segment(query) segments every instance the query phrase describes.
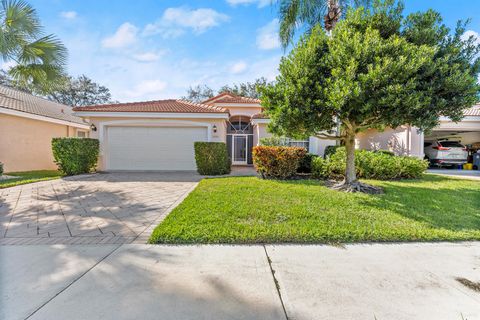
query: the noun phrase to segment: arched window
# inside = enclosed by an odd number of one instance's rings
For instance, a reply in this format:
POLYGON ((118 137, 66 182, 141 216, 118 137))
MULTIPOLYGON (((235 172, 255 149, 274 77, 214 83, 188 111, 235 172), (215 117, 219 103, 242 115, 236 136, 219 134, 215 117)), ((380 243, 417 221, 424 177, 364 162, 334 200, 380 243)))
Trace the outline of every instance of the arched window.
POLYGON ((253 134, 253 128, 250 122, 250 118, 242 116, 235 116, 230 118, 228 122, 227 133, 230 134, 253 134))

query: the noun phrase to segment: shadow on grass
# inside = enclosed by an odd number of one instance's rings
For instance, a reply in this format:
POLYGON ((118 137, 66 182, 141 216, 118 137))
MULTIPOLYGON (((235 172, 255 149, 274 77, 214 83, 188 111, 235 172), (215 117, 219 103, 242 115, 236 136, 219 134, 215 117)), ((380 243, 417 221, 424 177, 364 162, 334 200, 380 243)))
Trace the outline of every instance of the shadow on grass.
POLYGON ((385 187, 385 194, 380 196, 371 196, 360 200, 363 205, 379 209, 387 209, 392 212, 396 213, 413 220, 426 223, 431 226, 437 228, 441 228, 453 231, 457 231, 480 230, 480 183, 477 187, 475 181, 460 180, 436 176, 428 176, 423 179, 382 182, 375 183, 385 187))

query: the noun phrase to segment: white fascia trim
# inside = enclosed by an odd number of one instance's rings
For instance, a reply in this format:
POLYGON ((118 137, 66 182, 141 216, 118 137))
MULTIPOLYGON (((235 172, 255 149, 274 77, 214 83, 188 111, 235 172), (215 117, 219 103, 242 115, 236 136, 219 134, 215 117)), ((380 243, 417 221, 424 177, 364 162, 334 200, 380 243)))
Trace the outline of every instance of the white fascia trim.
POLYGON ((266 124, 270 123, 270 119, 252 119, 251 122, 256 125, 257 124, 266 124))
POLYGON ((90 129, 89 125, 85 125, 58 119, 48 117, 29 113, 0 107, 0 114, 4 114, 21 117, 30 119, 35 120, 43 121, 52 123, 64 125, 78 128, 88 130, 90 129))
POLYGON ((245 107, 249 108, 253 107, 257 108, 261 108, 261 106, 260 104, 256 104, 252 103, 253 104, 239 103, 215 103, 214 102, 215 106, 222 107, 224 107, 228 109, 228 107, 245 107))
MULTIPOLYGON (((467 122, 473 122, 480 121, 480 116, 465 116, 463 119, 456 123, 467 122)), ((453 122, 450 118, 446 117, 440 117, 439 121, 440 120, 442 122, 453 122)))
POLYGON ((212 119, 228 119, 229 117, 228 113, 167 113, 145 112, 88 112, 78 111, 73 113, 75 116, 84 117, 100 117, 123 118, 173 118, 189 118, 212 119))

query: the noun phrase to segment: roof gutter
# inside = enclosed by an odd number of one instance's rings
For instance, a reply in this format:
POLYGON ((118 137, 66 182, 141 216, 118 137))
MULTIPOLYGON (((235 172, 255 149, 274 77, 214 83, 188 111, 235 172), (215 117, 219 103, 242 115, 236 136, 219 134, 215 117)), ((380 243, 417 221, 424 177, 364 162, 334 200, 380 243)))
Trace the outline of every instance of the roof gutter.
POLYGON ((173 113, 151 112, 111 112, 81 111, 77 111, 72 114, 80 117, 101 117, 124 118, 183 118, 181 119, 189 118, 212 119, 229 119, 229 113, 173 113))
POLYGON ((90 130, 90 126, 87 124, 82 124, 68 121, 54 118, 35 114, 15 110, 6 108, 0 107, 0 114, 4 114, 8 115, 21 117, 30 119, 35 120, 43 121, 57 124, 69 126, 78 128, 86 130, 90 130))

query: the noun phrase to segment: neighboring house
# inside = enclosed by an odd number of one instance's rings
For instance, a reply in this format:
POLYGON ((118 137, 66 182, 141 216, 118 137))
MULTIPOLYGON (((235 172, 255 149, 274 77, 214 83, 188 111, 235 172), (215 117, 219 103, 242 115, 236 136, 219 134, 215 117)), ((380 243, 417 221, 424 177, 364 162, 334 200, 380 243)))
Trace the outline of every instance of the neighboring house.
POLYGON ((440 118, 440 125, 433 129, 432 132, 426 135, 415 127, 405 126, 401 126, 396 129, 387 129, 383 132, 379 132, 375 130, 368 130, 358 134, 356 142, 357 148, 361 149, 374 150, 383 149, 392 151, 399 155, 406 155, 424 158, 424 143, 427 142, 445 138, 458 141, 465 145, 480 142, 480 105, 476 105, 464 111, 465 116, 461 121, 456 123, 445 117, 440 118))
POLYGON ((80 118, 72 115, 72 108, 4 86, 0 86, 0 160, 4 165, 4 172, 56 169, 57 167, 53 161, 51 142, 53 137, 87 137, 90 126, 80 118))
MULTIPOLYGON (((74 108, 74 115, 84 118, 93 125, 89 136, 100 139, 100 149, 99 170, 196 170, 193 146, 194 141, 212 141, 225 142, 233 165, 252 165, 252 147, 258 145, 261 138, 270 136, 267 130, 269 120, 264 114, 259 100, 237 96, 229 93, 223 93, 198 104, 183 100, 164 100, 79 107, 74 108)), ((423 135, 413 128, 403 127, 396 130, 387 130, 381 133, 374 131, 361 133, 357 141, 358 147, 369 149, 389 149, 401 154, 407 154, 423 157, 423 135)), ((291 145, 306 147, 311 153, 323 155, 326 146, 336 144, 332 141, 311 137, 304 141, 290 141, 291 145)), ((478 135, 480 131, 480 122, 474 126, 478 135)), ((452 128, 461 128, 459 124, 452 128)), ((470 121, 466 118, 462 123, 470 121)))

